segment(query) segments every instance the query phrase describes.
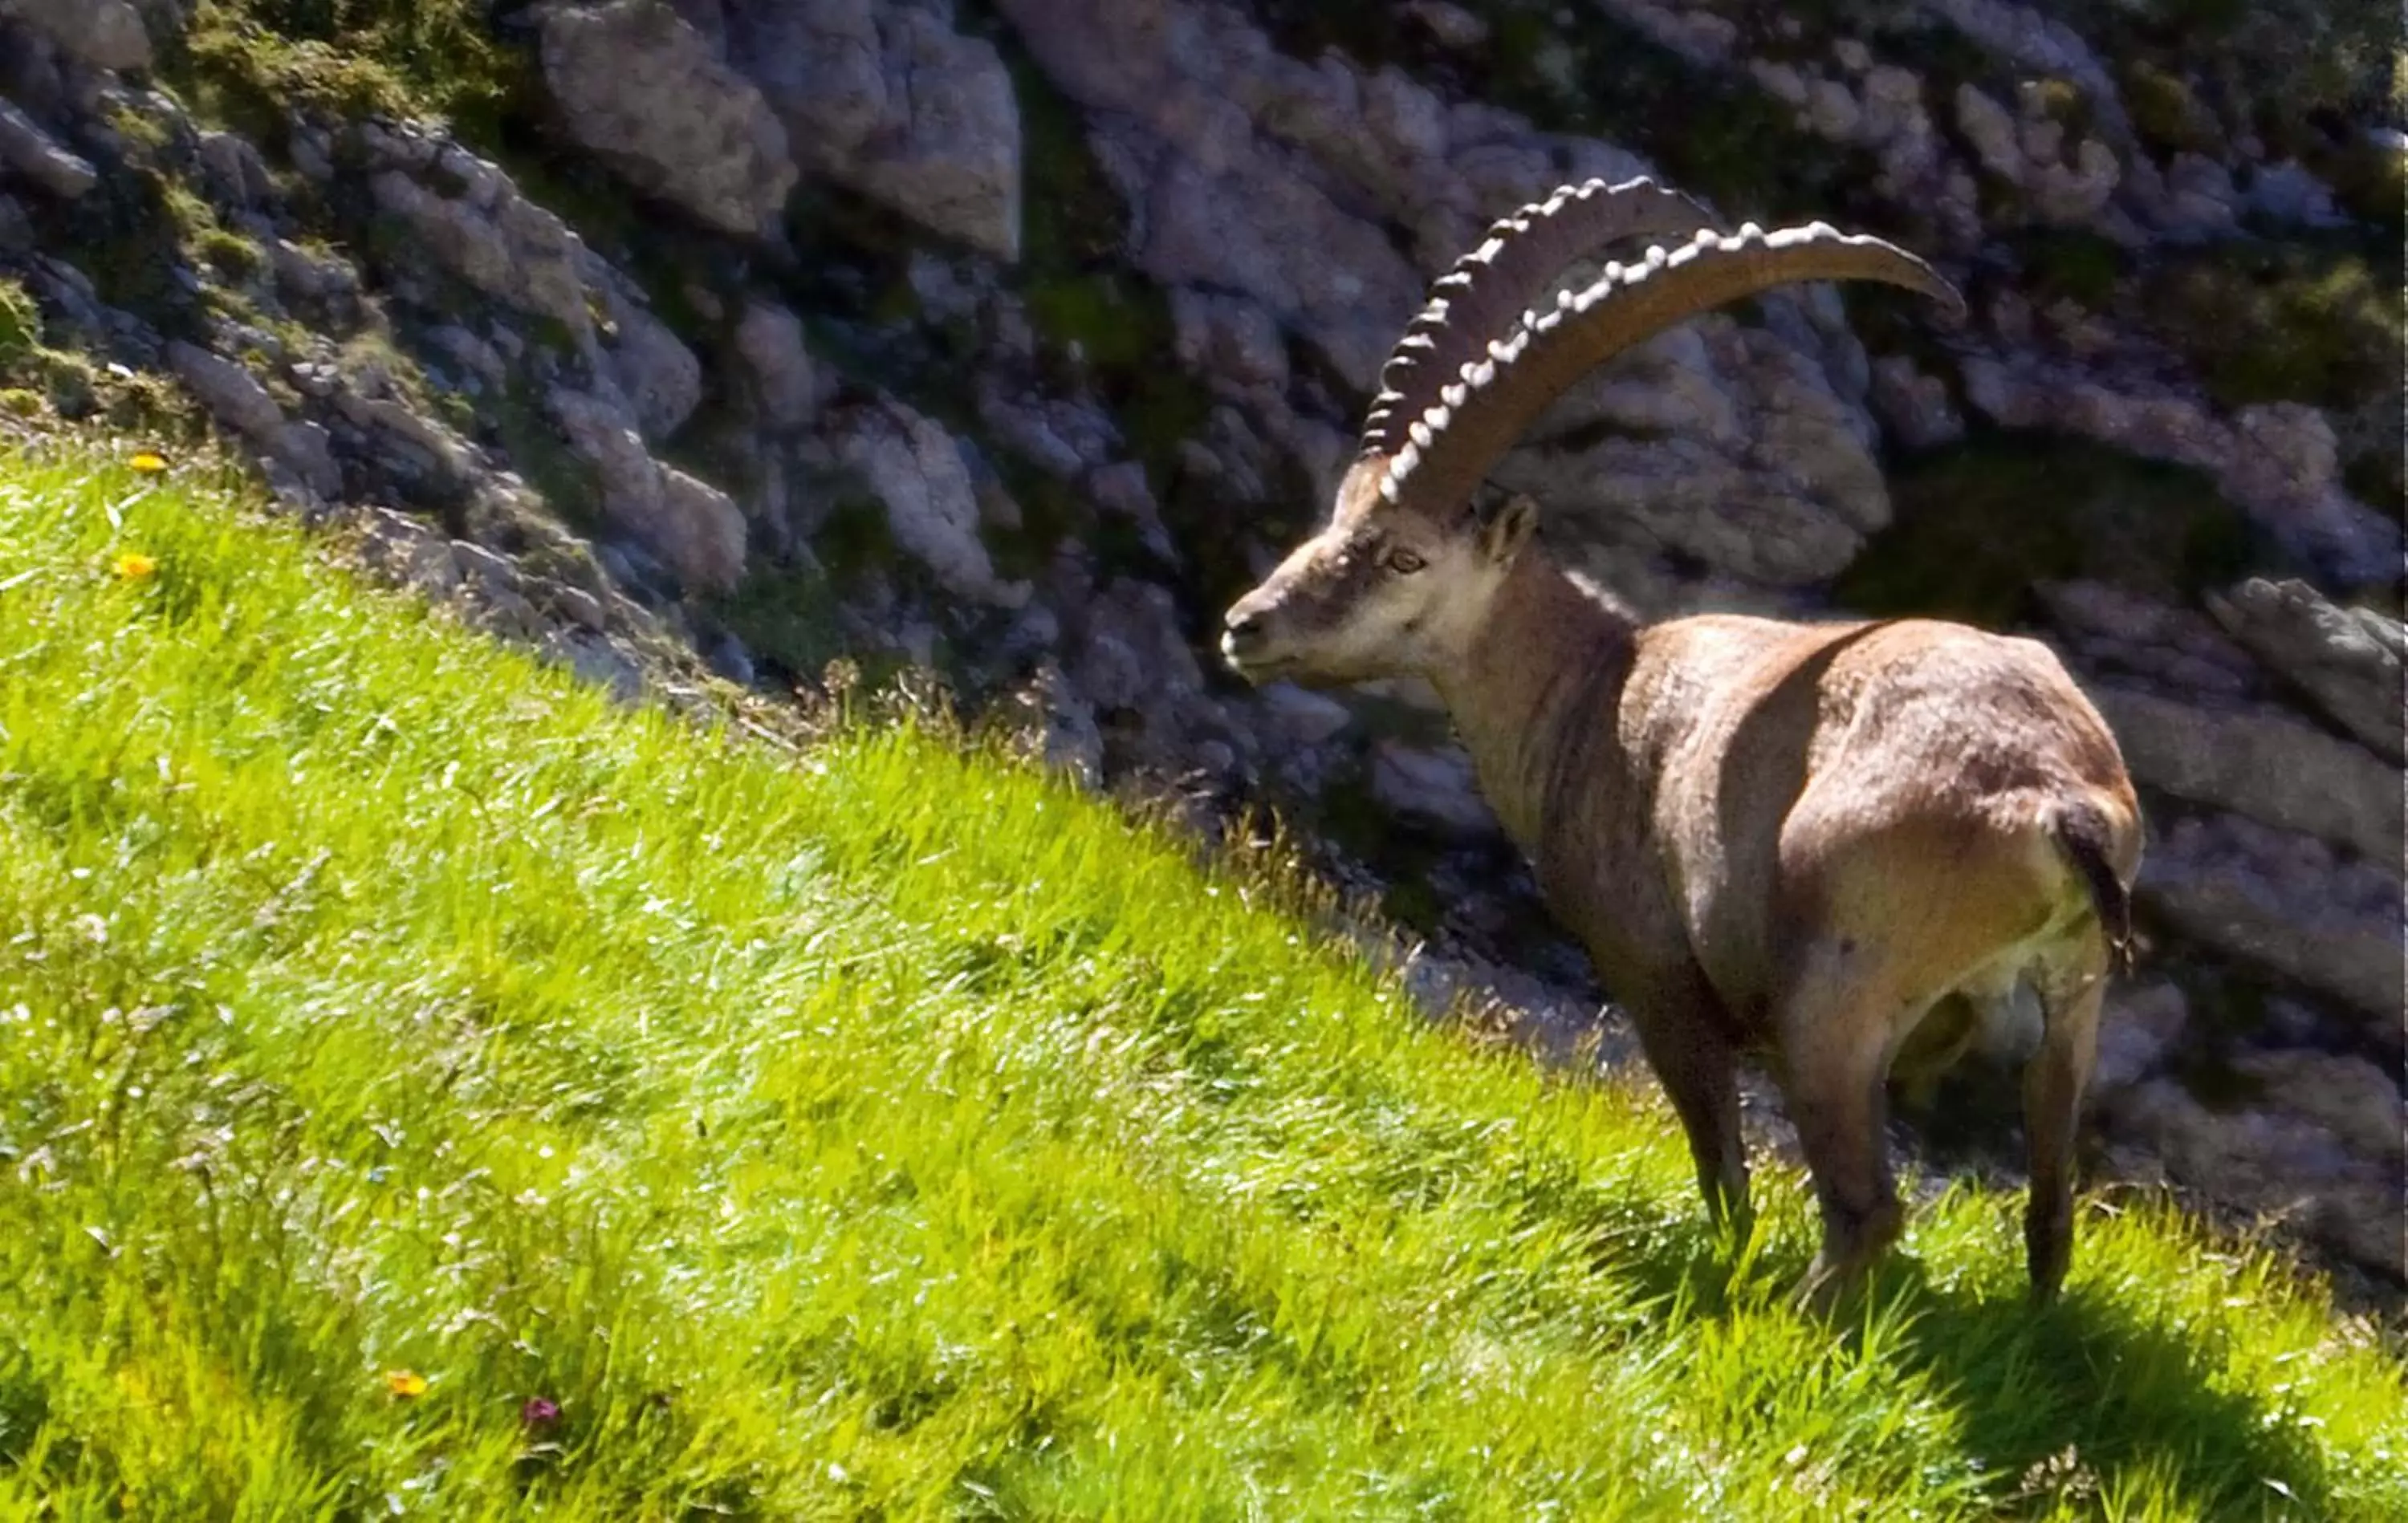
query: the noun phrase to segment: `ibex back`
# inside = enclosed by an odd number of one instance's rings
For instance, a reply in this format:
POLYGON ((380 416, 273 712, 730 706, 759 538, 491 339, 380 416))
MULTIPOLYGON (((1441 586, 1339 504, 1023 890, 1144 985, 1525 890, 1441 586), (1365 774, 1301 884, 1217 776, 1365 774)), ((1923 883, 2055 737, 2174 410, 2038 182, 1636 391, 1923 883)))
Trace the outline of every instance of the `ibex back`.
POLYGON ((1537 505, 1518 496, 1483 511, 1474 489, 1537 415, 1579 377, 1612 355, 1698 312, 1795 280, 1868 278, 1962 306, 1953 287, 1918 259, 1879 239, 1812 227, 1720 236, 1698 204, 1645 180, 1570 187, 1504 221, 1444 278, 1395 349, 1329 523, 1228 611, 1223 651, 1245 677, 1331 684, 1418 674, 1442 695, 1498 818, 1534 862, 1543 895, 1635 1019, 1646 1056, 1683 1120, 1710 1209, 1744 1226, 1749 1213, 1735 1068, 1744 1052, 1769 1057, 1807 1154, 1825 1233, 1801 1293, 1818 1302, 1856 1278, 1899 1233, 1900 1213, 1884 1136, 1885 1076, 1944 1068, 1976 1041, 2022 1050, 2030 1180, 2025 1235, 2034 1297, 2053 1297, 2070 1265, 2074 1143, 2107 972, 2128 945, 2128 890, 2142 852, 2138 806, 2114 737, 2058 662, 2042 644, 1931 619, 1814 623, 1709 615, 1647 624, 1561 570, 1533 543, 1537 505), (1527 310, 1576 259, 1634 236, 1669 242, 1537 309, 1527 310))

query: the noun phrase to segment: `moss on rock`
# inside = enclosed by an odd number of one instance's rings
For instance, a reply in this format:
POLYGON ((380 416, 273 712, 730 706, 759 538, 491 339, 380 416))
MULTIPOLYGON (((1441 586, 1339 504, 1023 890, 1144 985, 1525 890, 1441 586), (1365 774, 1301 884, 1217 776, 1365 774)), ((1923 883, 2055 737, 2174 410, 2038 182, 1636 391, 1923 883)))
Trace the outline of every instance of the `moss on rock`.
POLYGON ((2206 476, 2185 467, 2145 461, 2097 443, 2071 437, 1991 430, 1903 463, 1891 476, 1893 523, 1876 535, 1831 588, 1835 600, 1852 610, 1878 616, 1939 615, 2003 629, 2029 619, 2035 582, 2092 578, 2170 602, 2186 603, 2200 588, 2222 585, 2285 562, 2206 476))
POLYGON ((2355 251, 2323 251, 2297 242, 2279 245, 2235 241, 2214 246, 2162 268, 2144 284, 2142 307, 2165 339, 2191 356, 2214 400, 2228 407, 2286 400, 2344 408, 2372 393, 2397 391, 2401 357, 2401 293, 2395 271, 2388 278, 2355 251))

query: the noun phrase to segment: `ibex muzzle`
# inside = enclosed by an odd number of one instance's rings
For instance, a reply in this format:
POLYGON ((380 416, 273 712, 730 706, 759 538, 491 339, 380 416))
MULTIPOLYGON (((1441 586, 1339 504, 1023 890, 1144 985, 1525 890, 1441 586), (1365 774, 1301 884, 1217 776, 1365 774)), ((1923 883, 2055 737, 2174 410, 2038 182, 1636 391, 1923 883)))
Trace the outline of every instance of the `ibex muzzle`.
POLYGON ((1879 239, 1813 226, 1720 236, 1697 203, 1645 180, 1570 187, 1502 221, 1444 278, 1398 346, 1327 524, 1228 612, 1223 652, 1242 676, 1328 684, 1417 674, 1436 686, 1473 757, 1484 794, 1535 865, 1542 892, 1635 1018, 1648 1060, 1683 1119, 1710 1209, 1745 1223, 1749 1189, 1737 1113, 1736 1063, 1744 1052, 1770 1058, 1804 1146, 1825 1228, 1804 1290, 1817 1298, 1856 1279, 1897 1236, 1902 1222, 1883 1134, 1887 1075, 1944 1066, 1985 1032, 2011 1032, 2041 1012, 2023 1082, 2030 1177, 2026 1253, 2035 1297, 2054 1295, 2070 1264, 2073 1149, 2106 974, 2129 941, 2128 891, 2142 849, 2137 801, 2108 728, 2051 652, 2039 644, 1937 620, 1810 623, 1709 615, 1648 625, 1555 567, 1534 540, 1539 510, 1524 497, 1479 513, 1473 493, 1489 469, 1563 389, 1614 353, 1700 311, 1798 279, 1879 279, 1960 306, 1956 290, 1920 260, 1879 239), (1526 310, 1572 261, 1630 237, 1670 241, 1534 310, 1526 310))

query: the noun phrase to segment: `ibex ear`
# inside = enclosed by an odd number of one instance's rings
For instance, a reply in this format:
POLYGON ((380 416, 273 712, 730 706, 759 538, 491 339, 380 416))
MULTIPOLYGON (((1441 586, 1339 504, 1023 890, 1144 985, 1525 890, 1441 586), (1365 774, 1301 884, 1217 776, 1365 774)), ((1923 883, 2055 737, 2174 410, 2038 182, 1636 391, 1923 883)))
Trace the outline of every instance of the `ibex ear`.
POLYGON ((1480 538, 1483 553, 1493 562, 1500 565, 1511 564, 1538 526, 1538 507, 1528 495, 1517 493, 1507 499, 1482 526, 1480 538))

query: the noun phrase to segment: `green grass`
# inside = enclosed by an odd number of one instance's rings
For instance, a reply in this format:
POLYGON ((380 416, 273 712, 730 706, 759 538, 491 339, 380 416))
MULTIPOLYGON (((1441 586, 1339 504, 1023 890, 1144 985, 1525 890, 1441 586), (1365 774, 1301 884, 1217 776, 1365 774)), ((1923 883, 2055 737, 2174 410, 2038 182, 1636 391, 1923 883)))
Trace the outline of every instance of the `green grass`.
POLYGON ((2369 1518, 2408 1514, 2408 1393, 2399 1355, 2264 1256, 2214 1243, 2145 1201, 2088 1207, 2067 1300, 2027 1312, 2013 1199, 1961 1189, 1921 1214, 1871 1312, 1831 1330, 1780 1305, 1811 1245, 1798 1181, 1771 1170, 1760 1248, 1735 1260, 1708 1240, 1675 1129, 1652 1091, 1568 1082, 1414 1017, 1401 992, 1306 931, 1247 875, 1198 868, 1172 837, 924 723, 853 724, 798 752, 626 709, 344 573, 206 485, 153 486, 114 467, 0 457, 0 1515, 53 1517, 681 1516, 2369 1518))

